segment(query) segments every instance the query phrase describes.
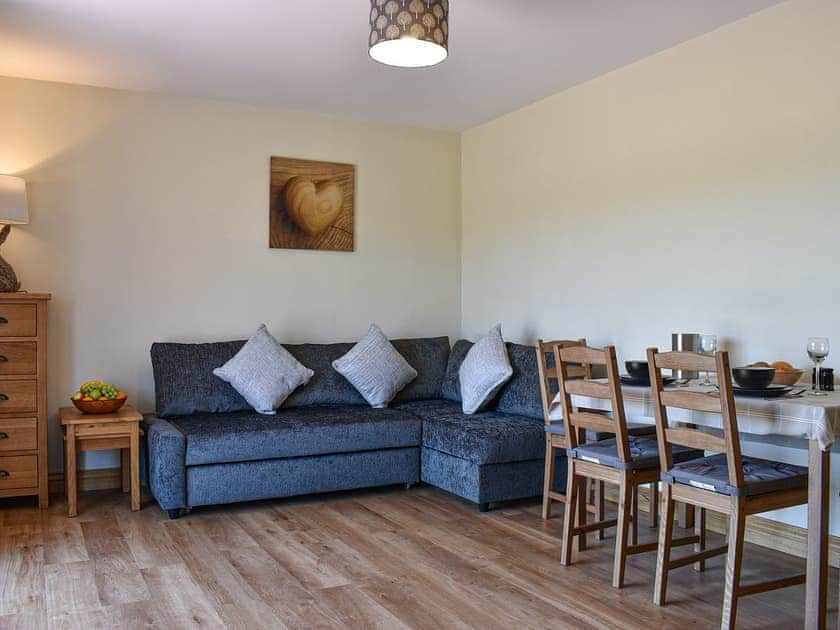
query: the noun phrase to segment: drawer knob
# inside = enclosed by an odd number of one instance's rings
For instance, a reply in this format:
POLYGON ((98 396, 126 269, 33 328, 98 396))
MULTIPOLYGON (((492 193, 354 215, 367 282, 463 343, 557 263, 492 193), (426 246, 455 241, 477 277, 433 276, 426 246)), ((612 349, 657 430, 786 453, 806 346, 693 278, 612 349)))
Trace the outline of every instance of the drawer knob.
POLYGON ((8 320, 6 317, 2 316, 0 316, 0 324, 8 324, 8 320))
POLYGON ((8 395, 4 394, 5 393, 0 393, 0 401, 8 401, 9 399, 8 395))
POLYGON ((9 476, 9 472, 4 470, 0 470, 0 478, 7 477, 9 476))
POLYGON ((4 355, 0 355, 0 363, 4 363, 9 361, 8 357, 4 355))
POLYGON ((4 432, 0 432, 0 440, 8 439, 9 438, 8 434, 4 432))

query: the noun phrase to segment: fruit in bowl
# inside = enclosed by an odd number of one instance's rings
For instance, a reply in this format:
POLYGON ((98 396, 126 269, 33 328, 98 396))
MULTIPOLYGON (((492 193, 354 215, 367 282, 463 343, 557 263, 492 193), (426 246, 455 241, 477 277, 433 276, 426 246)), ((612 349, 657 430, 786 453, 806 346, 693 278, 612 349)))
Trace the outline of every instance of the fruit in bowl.
POLYGON ((78 391, 72 394, 71 399, 75 407, 84 413, 100 414, 112 413, 124 405, 128 396, 116 386, 99 380, 91 380, 82 384, 78 391))
POLYGON ((777 361, 770 363, 761 361, 761 362, 752 363, 750 367, 762 367, 775 369, 775 374, 771 383, 777 385, 792 386, 798 383, 805 371, 796 368, 786 361, 777 361))
POLYGON ((773 384, 792 386, 796 384, 801 378, 805 371, 796 368, 789 363, 784 361, 776 361, 771 364, 771 367, 775 368, 776 372, 774 377, 773 384))

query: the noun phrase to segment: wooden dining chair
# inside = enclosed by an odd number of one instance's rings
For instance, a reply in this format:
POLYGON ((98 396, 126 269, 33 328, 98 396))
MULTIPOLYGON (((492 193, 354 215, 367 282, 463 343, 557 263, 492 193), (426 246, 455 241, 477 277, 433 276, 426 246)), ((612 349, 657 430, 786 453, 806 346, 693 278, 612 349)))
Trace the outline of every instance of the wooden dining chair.
MULTIPOLYGON (((554 491, 557 452, 565 453, 569 445, 566 435, 564 421, 551 418, 555 397, 559 390, 556 359, 557 353, 561 348, 586 345, 586 340, 582 338, 577 340, 560 340, 548 341, 538 340, 536 350, 542 402, 544 417, 546 446, 542 519, 551 519, 552 505, 553 501, 566 502, 566 494, 554 491)), ((586 522, 586 512, 592 512, 597 522, 602 520, 604 511, 604 483, 589 484, 585 490, 588 501, 580 503, 579 522, 586 522)), ((591 367, 586 364, 569 366, 569 376, 575 378, 591 378, 591 367)), ((586 545, 585 534, 581 534, 578 539, 580 549, 584 549, 586 545)), ((598 531, 599 538, 603 539, 605 535, 603 528, 598 531)))
POLYGON ((745 520, 748 515, 807 503, 808 470, 803 467, 742 456, 728 354, 722 351, 710 356, 687 352, 658 352, 656 348, 647 350, 663 481, 654 601, 658 606, 665 603, 668 575, 671 570, 691 564, 702 570, 702 561, 727 552, 721 628, 734 628, 739 597, 804 583, 805 573, 746 585, 740 581, 744 542, 745 520), (702 549, 705 534, 700 530, 701 542, 692 555, 671 559, 674 512, 676 502, 697 506, 701 511, 696 527, 704 527, 704 510, 708 509, 727 515, 729 519, 728 544, 712 549, 702 549), (717 372, 718 392, 704 392, 664 389, 661 369, 717 372), (667 408, 680 408, 708 414, 720 414, 723 432, 722 436, 688 425, 669 427, 667 408), (679 463, 674 456, 677 448, 700 448, 713 454, 694 461, 679 463))
MULTIPOLYGON (((619 589, 623 586, 627 555, 656 550, 657 543, 639 544, 628 537, 633 511, 632 507, 640 485, 657 483, 660 475, 659 454, 655 436, 630 435, 626 420, 615 349, 612 345, 599 349, 578 345, 558 349, 556 353, 558 377, 568 448, 567 508, 564 521, 561 560, 562 565, 572 564, 572 539, 589 531, 617 525, 612 584, 619 589), (596 521, 590 524, 574 519, 581 509, 582 491, 585 479, 616 484, 619 490, 618 519, 596 521), (570 365, 581 364, 604 367, 607 375, 606 382, 585 379, 577 380, 570 378, 570 365), (579 409, 572 404, 573 394, 611 401, 611 416, 603 412, 579 409), (584 439, 587 430, 612 435, 611 438, 588 442, 584 439)), ((675 449, 674 457, 680 461, 701 457, 704 453, 690 448, 675 449)), ((694 536, 677 543, 688 544, 695 542, 694 536)))
MULTIPOLYGON (((563 452, 568 448, 568 442, 563 421, 551 419, 551 414, 555 396, 559 390, 556 360, 556 352, 562 348, 586 345, 586 339, 544 341, 540 339, 537 343, 537 360, 545 427, 546 451, 542 515, 543 519, 550 519, 553 501, 566 502, 566 495, 554 491, 555 465, 558 451, 563 452)), ((591 378, 591 368, 585 365, 569 367, 571 377, 584 378, 591 378)), ((597 498, 595 503, 601 503, 597 498)))

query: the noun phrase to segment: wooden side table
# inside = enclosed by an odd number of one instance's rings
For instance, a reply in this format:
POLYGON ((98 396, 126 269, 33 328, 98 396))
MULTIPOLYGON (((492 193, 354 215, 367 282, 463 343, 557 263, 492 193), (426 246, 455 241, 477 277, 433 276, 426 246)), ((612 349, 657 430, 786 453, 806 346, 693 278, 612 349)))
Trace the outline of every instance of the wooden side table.
POLYGON ((121 461, 123 477, 123 491, 127 492, 130 486, 132 512, 140 509, 139 448, 139 439, 142 432, 139 426, 143 416, 132 406, 127 404, 116 412, 109 414, 85 414, 72 407, 62 407, 59 412, 61 424, 64 430, 65 450, 65 481, 68 505, 68 516, 73 517, 77 516, 77 452, 118 449, 128 449, 128 462, 123 451, 121 461))

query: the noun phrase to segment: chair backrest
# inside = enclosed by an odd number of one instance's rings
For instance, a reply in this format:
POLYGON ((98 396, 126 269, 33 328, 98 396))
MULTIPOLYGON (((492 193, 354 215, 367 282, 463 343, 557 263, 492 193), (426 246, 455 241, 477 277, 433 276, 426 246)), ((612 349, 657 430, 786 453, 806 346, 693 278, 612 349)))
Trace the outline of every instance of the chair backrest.
POLYGON ((744 484, 741 452, 728 352, 718 352, 713 356, 689 352, 660 352, 655 347, 647 351, 661 465, 663 472, 673 467, 672 444, 726 454, 730 486, 742 488, 744 484), (713 372, 717 373, 718 393, 664 389, 661 369, 713 372), (720 414, 722 418, 723 436, 716 435, 700 429, 686 426, 669 427, 667 407, 720 414))
MULTIPOLYGON (((537 343, 536 349, 542 402, 545 424, 552 424, 550 413, 554 399, 559 390, 559 381, 556 357, 559 349, 569 347, 586 345, 586 339, 544 341, 540 339, 537 343)), ((583 365, 569 368, 572 376, 588 378, 590 374, 589 366, 583 365)))
POLYGON ((565 426, 570 448, 575 448, 581 441, 585 441, 585 430, 614 434, 617 441, 617 453, 621 462, 632 462, 629 444, 628 435, 619 373, 614 345, 599 349, 584 346, 560 348, 556 352, 560 392, 562 401, 565 426), (581 380, 570 379, 569 368, 575 364, 582 364, 590 366, 605 366, 607 378, 607 383, 586 378, 581 380), (605 413, 578 409, 572 402, 572 395, 579 395, 611 401, 612 418, 605 413))

